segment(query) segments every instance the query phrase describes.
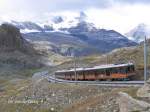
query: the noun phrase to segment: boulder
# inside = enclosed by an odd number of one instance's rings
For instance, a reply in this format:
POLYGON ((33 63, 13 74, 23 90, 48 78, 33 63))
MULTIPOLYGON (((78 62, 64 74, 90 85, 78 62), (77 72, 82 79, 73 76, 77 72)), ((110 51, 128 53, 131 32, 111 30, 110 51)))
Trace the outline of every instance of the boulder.
POLYGON ((150 104, 144 101, 138 100, 133 98, 126 93, 120 92, 119 95, 118 102, 119 104, 120 112, 150 112, 150 104))

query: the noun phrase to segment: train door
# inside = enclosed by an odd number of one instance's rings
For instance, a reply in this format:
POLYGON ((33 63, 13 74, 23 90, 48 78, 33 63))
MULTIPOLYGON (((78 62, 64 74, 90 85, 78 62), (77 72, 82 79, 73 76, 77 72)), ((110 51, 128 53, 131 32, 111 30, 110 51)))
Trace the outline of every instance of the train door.
POLYGON ((83 73, 83 80, 85 80, 85 71, 83 71, 82 75, 83 73))
POLYGON ((106 76, 110 76, 110 70, 108 69, 106 69, 106 76))
POLYGON ((110 80, 111 78, 110 74, 110 70, 109 69, 106 69, 105 73, 106 71, 106 76, 107 80, 110 80))
POLYGON ((95 69, 94 73, 95 77, 95 80, 98 80, 98 73, 95 69))

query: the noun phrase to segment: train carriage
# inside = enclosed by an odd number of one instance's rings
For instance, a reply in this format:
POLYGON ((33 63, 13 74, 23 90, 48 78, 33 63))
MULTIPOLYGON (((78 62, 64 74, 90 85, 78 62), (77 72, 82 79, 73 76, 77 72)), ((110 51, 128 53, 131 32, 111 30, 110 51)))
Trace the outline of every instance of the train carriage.
POLYGON ((74 69, 66 70, 56 71, 55 74, 56 78, 67 80, 129 80, 134 74, 135 76, 135 71, 134 64, 132 63, 129 63, 125 64, 116 64, 102 65, 89 68, 76 68, 76 70, 74 69))

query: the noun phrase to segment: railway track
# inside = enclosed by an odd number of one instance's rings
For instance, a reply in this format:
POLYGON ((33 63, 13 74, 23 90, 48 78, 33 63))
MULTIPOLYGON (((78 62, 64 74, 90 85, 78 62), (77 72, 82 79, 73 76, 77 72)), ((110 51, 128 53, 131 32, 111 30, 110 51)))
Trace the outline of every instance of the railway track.
POLYGON ((66 80, 58 79, 53 76, 48 74, 48 72, 42 72, 41 76, 45 78, 50 82, 59 83, 67 83, 67 84, 71 83, 74 84, 72 83, 76 84, 80 84, 93 85, 106 86, 119 87, 123 87, 138 86, 143 86, 145 82, 143 81, 74 81, 66 80))

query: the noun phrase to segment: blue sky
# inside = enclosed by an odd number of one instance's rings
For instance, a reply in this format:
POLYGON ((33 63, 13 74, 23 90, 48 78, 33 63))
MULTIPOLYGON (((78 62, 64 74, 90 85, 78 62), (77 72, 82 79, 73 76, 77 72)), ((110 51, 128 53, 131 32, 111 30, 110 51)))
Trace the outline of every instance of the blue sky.
POLYGON ((77 15, 78 12, 83 11, 84 11, 89 18, 89 21, 94 22, 97 26, 105 28, 114 29, 120 31, 121 33, 125 33, 128 29, 129 30, 135 26, 140 23, 143 23, 150 24, 150 0, 0 0, 0 21, 10 20, 23 21, 44 21, 49 19, 51 15, 67 14, 67 16, 77 15))

